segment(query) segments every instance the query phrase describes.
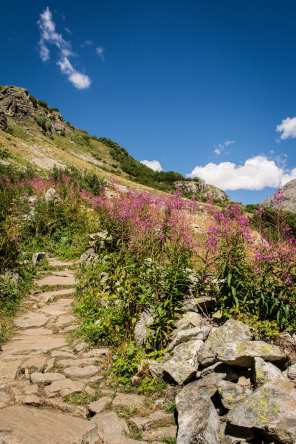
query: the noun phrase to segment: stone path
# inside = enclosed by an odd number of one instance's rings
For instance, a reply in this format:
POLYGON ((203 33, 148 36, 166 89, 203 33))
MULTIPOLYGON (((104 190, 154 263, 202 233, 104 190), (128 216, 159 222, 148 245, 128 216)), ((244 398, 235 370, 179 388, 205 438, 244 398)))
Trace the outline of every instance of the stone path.
POLYGON ((62 262, 54 258, 49 258, 49 264, 58 269, 45 276, 40 276, 36 283, 41 289, 27 299, 23 305, 23 313, 14 321, 18 329, 15 336, 3 346, 0 358, 0 444, 132 444, 147 442, 157 443, 176 436, 176 427, 173 422, 172 414, 166 413, 143 396, 131 394, 116 393, 107 386, 103 373, 108 363, 110 350, 106 348, 92 349, 86 343, 66 341, 71 331, 77 327, 77 320, 72 313, 73 295, 75 291, 75 272, 67 267, 74 265, 70 262, 62 262), (71 287, 48 291, 42 291, 43 285, 71 287), (74 402, 79 398, 87 401, 86 405, 78 405, 74 402), (130 418, 126 420, 121 417, 123 413, 130 418), (136 437, 141 440, 133 440, 130 436, 136 437))

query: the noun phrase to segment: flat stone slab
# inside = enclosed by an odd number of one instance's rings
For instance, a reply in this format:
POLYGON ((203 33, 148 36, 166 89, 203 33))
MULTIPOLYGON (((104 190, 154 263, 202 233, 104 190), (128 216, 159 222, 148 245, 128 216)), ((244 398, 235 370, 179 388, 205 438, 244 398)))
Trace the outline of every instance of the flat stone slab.
POLYGON ((71 381, 73 380, 66 378, 68 379, 64 379, 57 381, 54 382, 48 386, 45 387, 44 390, 47 397, 54 397, 59 395, 63 397, 77 392, 78 393, 83 391, 85 387, 85 384, 79 381, 71 381))
POLYGON ((27 369, 30 371, 36 371, 40 372, 43 371, 44 368, 47 360, 47 357, 45 356, 35 356, 37 357, 33 357, 27 360, 21 365, 21 369, 23 370, 27 369))
POLYGON ((145 397, 141 395, 119 393, 114 399, 112 405, 114 407, 119 407, 121 406, 129 408, 140 408, 144 406, 145 401, 145 397))
POLYGON ((54 291, 50 291, 42 293, 38 295, 33 299, 38 300, 41 302, 47 302, 53 299, 54 297, 59 296, 74 294, 75 293, 75 289, 74 288, 71 288, 67 289, 63 289, 54 291))
POLYGON ((156 440, 162 440, 162 443, 165 438, 176 438, 177 430, 177 426, 173 425, 172 425, 168 427, 162 427, 155 429, 150 430, 143 433, 143 439, 156 440))
POLYGON ((38 336, 51 335, 53 334, 52 330, 45 328, 29 328, 31 329, 26 329, 21 332, 22 336, 26 335, 27 336, 38 336))
POLYGON ((52 351, 51 356, 54 358, 75 358, 75 355, 73 353, 66 351, 60 350, 62 351, 57 350, 53 352, 52 351))
POLYGON ((66 269, 65 270, 59 271, 54 271, 52 274, 52 276, 69 277, 70 277, 74 276, 74 272, 72 270, 66 269))
POLYGON ((89 444, 96 444, 99 438, 95 423, 78 418, 34 408, 22 406, 16 406, 7 408, 1 410, 0 421, 0 443, 21 444, 82 444, 87 442, 89 444))
POLYGON ((30 378, 31 378, 32 383, 36 384, 40 383, 47 384, 64 379, 65 379, 65 376, 63 374, 59 373, 47 373, 36 372, 32 373, 30 378))
POLYGON ((61 305, 55 304, 51 304, 53 305, 49 305, 42 307, 41 311, 46 314, 52 315, 53 316, 57 316, 66 314, 69 310, 69 307, 66 307, 61 305))
POLYGON ((71 356, 75 359, 63 359, 59 361, 58 362, 59 365, 63 367, 70 367, 75 366, 75 367, 91 365, 95 363, 95 362, 99 359, 95 357, 91 358, 76 358, 76 360, 74 355, 71 356))
POLYGON ((136 441, 125 436, 125 433, 129 433, 129 430, 125 420, 121 418, 119 418, 115 412, 105 412, 94 416, 90 422, 97 424, 98 428, 99 436, 104 444, 145 444, 145 441, 136 441))
POLYGON ((74 262, 70 261, 64 262, 59 260, 55 258, 48 258, 48 262, 50 266, 56 267, 61 266, 65 266, 65 267, 74 265, 74 262))
POLYGON ((44 325, 48 322, 49 318, 44 314, 42 313, 30 312, 25 315, 21 317, 15 318, 14 322, 17 326, 23 328, 40 327, 44 325))
POLYGON ((67 276, 69 277, 63 276, 54 276, 50 275, 52 276, 47 276, 39 280, 35 281, 36 284, 41 287, 45 285, 54 285, 52 286, 59 285, 65 285, 63 286, 70 285, 74 285, 76 284, 75 277, 73 276, 67 276))
POLYGON ((10 382, 14 380, 17 374, 19 366, 22 362, 19 360, 14 360, 4 361, 1 355, 0 360, 0 384, 4 384, 10 382))
POLYGON ((40 335, 32 336, 20 335, 22 336, 17 336, 7 343, 3 345, 2 349, 5 354, 1 356, 0 354, 0 359, 5 357, 5 355, 20 355, 37 354, 44 353, 48 351, 63 347, 67 345, 66 338, 55 335, 40 335))
POLYGON ((93 402, 88 405, 89 411, 90 411, 96 414, 100 413, 105 410, 106 410, 107 404, 111 402, 112 399, 113 398, 105 396, 107 397, 103 397, 98 400, 93 402))
POLYGON ((77 322, 77 318, 71 315, 60 315, 56 320, 52 321, 50 325, 53 327, 57 327, 57 328, 67 324, 69 324, 73 322, 77 322))
POLYGON ((110 349, 106 348, 103 348, 99 349, 93 349, 87 352, 85 352, 83 353, 83 357, 87 358, 88 357, 99 357, 97 358, 104 356, 108 356, 106 355, 110 354, 110 349))
POLYGON ((92 365, 88 365, 90 366, 82 367, 72 366, 64 369, 64 372, 67 376, 75 378, 81 378, 88 377, 92 376, 98 372, 98 367, 92 365))

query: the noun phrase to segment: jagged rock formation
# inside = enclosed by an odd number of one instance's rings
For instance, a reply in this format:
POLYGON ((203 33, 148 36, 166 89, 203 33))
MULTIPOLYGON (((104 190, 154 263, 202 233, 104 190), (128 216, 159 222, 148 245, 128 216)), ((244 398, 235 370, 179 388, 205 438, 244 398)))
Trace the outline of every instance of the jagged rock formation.
POLYGON ((0 129, 4 130, 2 131, 7 131, 8 127, 7 120, 5 113, 2 111, 0 111, 0 129))
MULTIPOLYGON (((46 102, 41 102, 29 95, 29 90, 11 85, 5 87, 0 91, 0 128, 4 129, 1 125, 1 120, 2 122, 1 114, 4 114, 5 118, 9 116, 16 118, 24 118, 24 117, 36 122, 41 127, 44 132, 56 132, 61 133, 66 131, 67 126, 59 112, 47 106, 46 102)), ((7 122, 6 124, 6 130, 7 128, 7 122)))
MULTIPOLYGON (((281 190, 282 191, 284 195, 284 199, 282 205, 283 209, 286 210, 296 213, 296 179, 293 179, 283 186, 281 190)), ((265 206, 269 206, 273 207, 274 205, 273 200, 273 196, 271 196, 267 198, 263 204, 265 206)))
POLYGON ((176 181, 175 184, 176 188, 183 192, 194 195, 198 194, 197 195, 204 198, 218 199, 224 201, 230 200, 228 196, 225 192, 218 188, 214 186, 208 184, 203 180, 200 179, 199 181, 176 181))

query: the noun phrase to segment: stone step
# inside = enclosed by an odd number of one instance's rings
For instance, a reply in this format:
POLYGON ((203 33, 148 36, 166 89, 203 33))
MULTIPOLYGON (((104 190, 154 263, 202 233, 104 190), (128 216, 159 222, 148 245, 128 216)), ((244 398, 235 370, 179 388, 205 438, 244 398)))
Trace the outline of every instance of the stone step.
POLYGON ((1 410, 0 421, 0 443, 23 444, 86 444, 96 444, 99 439, 97 428, 95 423, 78 418, 59 413, 22 406, 13 406, 1 410))

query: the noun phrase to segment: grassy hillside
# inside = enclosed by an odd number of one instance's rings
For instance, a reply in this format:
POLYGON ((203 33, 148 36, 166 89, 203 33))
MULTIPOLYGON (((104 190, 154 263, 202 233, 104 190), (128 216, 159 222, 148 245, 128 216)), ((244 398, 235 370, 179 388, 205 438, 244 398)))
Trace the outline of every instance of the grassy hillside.
MULTIPOLYGON (((171 172, 156 172, 141 163, 128 154, 127 150, 123 148, 117 143, 103 137, 92 136, 84 130, 80 130, 64 120, 57 108, 51 108, 47 103, 32 96, 24 88, 10 87, 0 87, 0 111, 4 111, 7 122, 7 127, 5 131, 0 131, 0 144, 2 161, 12 163, 21 167, 33 166, 38 171, 50 170, 55 166, 65 168, 74 167, 80 170, 87 170, 97 174, 102 178, 109 179, 111 175, 115 175, 120 184, 143 190, 147 187, 170 193, 176 190, 176 182, 201 183, 201 187, 196 187, 189 191, 182 190, 183 195, 190 198, 193 194, 197 198, 205 201, 210 193, 215 193, 216 188, 205 184, 199 179, 187 179, 179 173, 171 172)), ((219 190, 221 200, 227 200, 226 194, 219 190)))

